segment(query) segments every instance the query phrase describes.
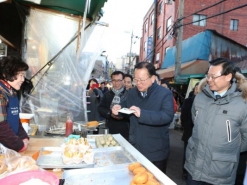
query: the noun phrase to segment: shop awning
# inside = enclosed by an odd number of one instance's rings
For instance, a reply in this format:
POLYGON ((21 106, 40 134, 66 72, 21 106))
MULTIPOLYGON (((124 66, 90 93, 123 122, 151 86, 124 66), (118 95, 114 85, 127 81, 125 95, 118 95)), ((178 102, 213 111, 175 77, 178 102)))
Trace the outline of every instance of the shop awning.
MULTIPOLYGON (((42 8, 49 9, 63 13, 67 14, 71 14, 79 16, 83 16, 85 8, 86 0, 52 0, 15 0, 16 2, 24 5, 38 7, 42 8)), ((99 13, 102 14, 101 9, 104 5, 105 2, 107 2, 107 0, 90 0, 89 3, 88 7, 87 18, 91 20, 95 20, 99 13)))
MULTIPOLYGON (((181 64, 181 73, 182 75, 187 74, 205 74, 208 69, 209 65, 208 61, 202 60, 194 60, 196 61, 192 61, 181 64)), ((172 78, 174 77, 175 66, 172 66, 172 67, 165 69, 157 70, 156 72, 160 75, 161 79, 172 78)))

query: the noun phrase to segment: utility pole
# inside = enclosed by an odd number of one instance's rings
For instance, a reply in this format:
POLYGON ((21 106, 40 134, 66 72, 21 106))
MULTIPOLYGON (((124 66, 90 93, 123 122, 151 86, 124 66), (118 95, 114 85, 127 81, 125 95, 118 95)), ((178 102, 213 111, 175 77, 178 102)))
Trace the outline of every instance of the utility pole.
POLYGON ((132 66, 131 61, 131 57, 132 53, 130 52, 132 52, 132 48, 133 36, 133 30, 132 28, 131 37, 131 42, 130 46, 129 59, 129 63, 128 74, 131 74, 131 64, 132 66))
POLYGON ((176 50, 176 54, 175 71, 174 78, 177 79, 175 78, 181 75, 181 64, 182 48, 182 42, 183 38, 182 40, 183 34, 183 25, 182 27, 183 23, 184 11, 184 0, 179 0, 179 10, 178 14, 179 12, 177 27, 178 25, 177 34, 176 50))
POLYGON ((154 0, 153 5, 154 3, 154 16, 153 31, 153 51, 151 57, 151 62, 154 66, 156 62, 156 51, 155 53, 156 44, 157 30, 156 32, 157 28, 157 9, 158 5, 157 0, 154 0))

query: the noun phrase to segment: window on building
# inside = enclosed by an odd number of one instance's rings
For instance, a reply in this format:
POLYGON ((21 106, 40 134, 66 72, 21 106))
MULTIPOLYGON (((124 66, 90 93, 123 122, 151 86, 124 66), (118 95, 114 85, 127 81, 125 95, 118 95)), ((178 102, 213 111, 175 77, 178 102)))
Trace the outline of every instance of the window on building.
POLYGON ((193 25, 200 26, 206 26, 206 15, 196 14, 194 14, 193 17, 193 25), (202 20, 203 19, 205 20, 202 20), (199 21, 200 20, 202 21, 199 21))
POLYGON ((144 45, 144 51, 146 51, 147 47, 147 42, 145 40, 144 45))
POLYGON ((160 53, 157 53, 156 56, 156 63, 159 63, 160 57, 160 53))
POLYGON ((154 21, 154 12, 151 16, 151 25, 153 25, 154 21))
POLYGON ((167 19, 166 24, 166 32, 169 32, 172 26, 172 17, 171 17, 167 19))
POLYGON ((163 10, 163 2, 161 2, 158 7, 158 13, 159 15, 162 14, 163 10))
POLYGON ((148 23, 145 23, 145 34, 147 32, 148 28, 148 23))
POLYGON ((160 26, 157 30, 157 39, 161 39, 161 28, 160 26))
POLYGON ((239 30, 238 29, 239 20, 235 19, 231 19, 230 24, 230 30, 235 31, 239 30))

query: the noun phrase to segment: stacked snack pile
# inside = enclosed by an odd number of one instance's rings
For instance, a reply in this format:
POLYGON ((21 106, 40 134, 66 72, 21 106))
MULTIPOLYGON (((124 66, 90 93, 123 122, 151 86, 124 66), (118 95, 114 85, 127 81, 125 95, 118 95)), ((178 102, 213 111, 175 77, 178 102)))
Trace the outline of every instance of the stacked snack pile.
POLYGON ((139 184, 148 185, 160 185, 160 184, 154 176, 154 175, 147 170, 141 163, 137 162, 133 163, 128 166, 129 171, 131 171, 134 175, 134 176, 130 184, 131 185, 141 185, 139 184))
POLYGON ((84 162, 88 164, 93 163, 94 159, 94 154, 90 145, 87 139, 83 138, 75 139, 76 138, 72 138, 62 145, 63 151, 62 155, 63 161, 66 164, 78 164, 84 161, 84 162))
POLYGON ((96 144, 98 148, 106 147, 110 147, 119 146, 119 145, 113 137, 112 135, 104 135, 96 137, 96 144))

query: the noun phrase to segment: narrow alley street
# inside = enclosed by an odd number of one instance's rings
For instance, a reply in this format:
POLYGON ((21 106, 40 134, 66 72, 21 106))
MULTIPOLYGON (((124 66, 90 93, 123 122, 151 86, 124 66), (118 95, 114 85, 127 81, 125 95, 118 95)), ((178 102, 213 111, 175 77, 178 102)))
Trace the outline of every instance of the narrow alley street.
POLYGON ((168 159, 167 170, 167 176, 171 179, 178 185, 186 185, 186 181, 182 179, 182 170, 183 152, 183 142, 181 139, 183 131, 180 130, 170 129, 170 155, 168 159))

